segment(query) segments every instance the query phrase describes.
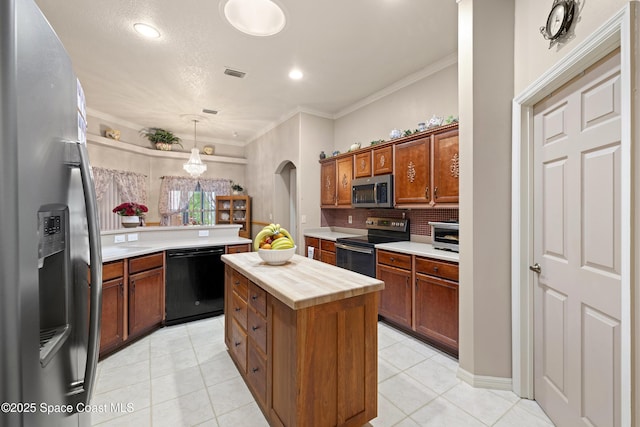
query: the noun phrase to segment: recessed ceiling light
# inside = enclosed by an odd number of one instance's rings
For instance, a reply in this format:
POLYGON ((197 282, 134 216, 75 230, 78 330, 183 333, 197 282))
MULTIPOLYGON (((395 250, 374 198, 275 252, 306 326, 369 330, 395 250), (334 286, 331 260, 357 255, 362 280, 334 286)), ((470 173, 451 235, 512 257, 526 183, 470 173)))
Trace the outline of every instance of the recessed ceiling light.
POLYGON ((160 36, 160 32, 156 29, 153 27, 146 24, 140 23, 135 23, 134 26, 135 31, 142 35, 143 36, 149 38, 159 38, 160 36))
POLYGON ((298 80, 302 79, 303 75, 302 71, 298 69, 294 69, 289 72, 289 77, 294 80, 298 80))
POLYGON ((224 16, 233 27, 244 33, 255 36, 270 36, 279 33, 284 27, 286 23, 285 15, 282 9, 274 2, 270 0, 227 0, 223 10, 224 16))

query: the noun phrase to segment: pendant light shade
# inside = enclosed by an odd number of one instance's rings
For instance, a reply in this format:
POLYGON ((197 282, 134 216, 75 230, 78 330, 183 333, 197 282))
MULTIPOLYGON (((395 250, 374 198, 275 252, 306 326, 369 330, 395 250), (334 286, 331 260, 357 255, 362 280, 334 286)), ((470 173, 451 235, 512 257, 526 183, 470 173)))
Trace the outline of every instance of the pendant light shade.
POLYGON ((189 160, 183 166, 184 170, 189 173, 193 177, 197 177, 203 174, 207 170, 207 166, 202 162, 200 158, 199 151, 196 147, 196 128, 198 120, 193 120, 194 124, 194 148, 191 149, 191 154, 189 160))

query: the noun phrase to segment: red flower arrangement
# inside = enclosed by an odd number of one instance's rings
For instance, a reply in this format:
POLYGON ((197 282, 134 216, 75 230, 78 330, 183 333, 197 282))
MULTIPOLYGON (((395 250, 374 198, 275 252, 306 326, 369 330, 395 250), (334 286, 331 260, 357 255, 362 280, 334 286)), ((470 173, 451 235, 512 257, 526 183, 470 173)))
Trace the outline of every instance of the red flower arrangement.
POLYGON ((113 212, 121 216, 144 216, 144 213, 148 212, 148 208, 145 205, 132 202, 126 202, 116 206, 113 210, 113 212))

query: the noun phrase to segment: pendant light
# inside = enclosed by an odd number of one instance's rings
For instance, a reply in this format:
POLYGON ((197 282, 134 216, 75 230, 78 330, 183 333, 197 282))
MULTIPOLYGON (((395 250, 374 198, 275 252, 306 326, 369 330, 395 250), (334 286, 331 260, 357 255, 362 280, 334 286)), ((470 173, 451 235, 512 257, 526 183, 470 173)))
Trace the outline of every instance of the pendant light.
POLYGON ((199 155, 199 151, 196 147, 196 128, 198 121, 194 119, 194 148, 191 149, 191 154, 189 160, 183 166, 184 170, 189 173, 193 177, 197 177, 206 171, 207 167, 201 160, 199 155))

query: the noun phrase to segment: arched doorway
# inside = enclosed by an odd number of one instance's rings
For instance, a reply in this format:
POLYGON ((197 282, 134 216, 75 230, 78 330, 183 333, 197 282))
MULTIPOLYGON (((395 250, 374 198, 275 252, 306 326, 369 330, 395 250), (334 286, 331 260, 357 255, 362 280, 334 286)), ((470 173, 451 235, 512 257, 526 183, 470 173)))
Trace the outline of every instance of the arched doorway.
POLYGON ((291 161, 285 160, 276 168, 274 178, 274 194, 273 198, 274 222, 279 223, 288 230, 296 242, 298 241, 297 230, 297 171, 295 166, 291 161))

